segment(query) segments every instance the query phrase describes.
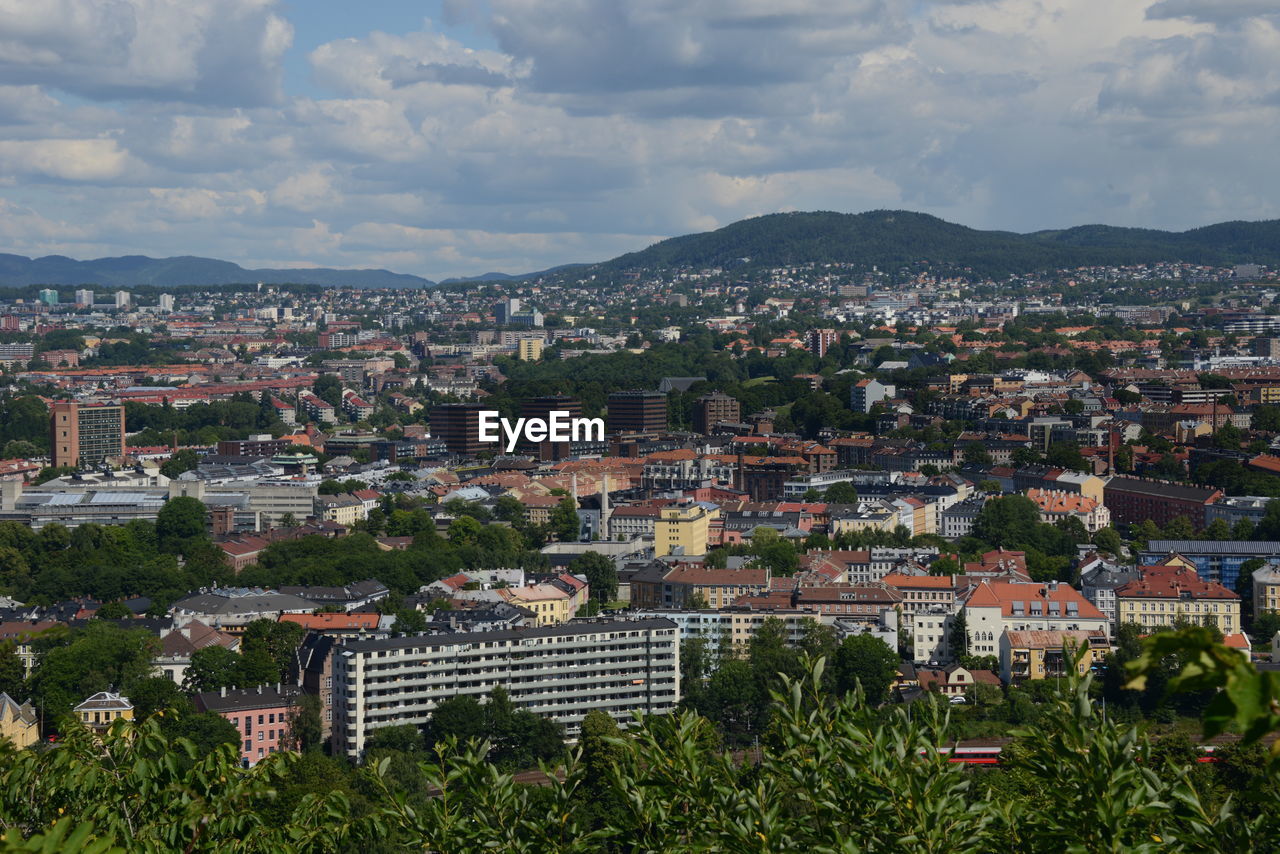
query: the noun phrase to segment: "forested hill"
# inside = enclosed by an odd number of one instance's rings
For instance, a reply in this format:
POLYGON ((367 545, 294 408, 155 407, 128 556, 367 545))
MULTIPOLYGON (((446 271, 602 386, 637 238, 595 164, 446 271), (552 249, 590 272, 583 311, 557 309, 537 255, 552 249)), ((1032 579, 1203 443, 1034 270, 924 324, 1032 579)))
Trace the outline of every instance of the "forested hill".
POLYGON ((980 273, 1005 274, 1093 265, 1128 264, 1173 261, 1219 265, 1242 263, 1280 264, 1280 220, 1257 222, 1228 222, 1182 232, 1173 232, 1094 225, 1026 234, 976 230, 921 213, 883 210, 856 214, 825 212, 778 213, 740 221, 715 231, 672 238, 599 265, 605 271, 736 265, 778 266, 808 262, 842 262, 890 270, 922 260, 941 267, 968 267, 980 273))
POLYGON ((322 268, 276 269, 247 269, 228 261, 192 256, 153 258, 139 255, 80 260, 57 255, 34 258, 11 254, 0 254, 0 286, 57 285, 68 286, 91 285, 123 287, 153 285, 169 287, 264 283, 269 284, 312 284, 337 287, 412 288, 431 286, 432 282, 416 276, 375 269, 345 270, 322 268))

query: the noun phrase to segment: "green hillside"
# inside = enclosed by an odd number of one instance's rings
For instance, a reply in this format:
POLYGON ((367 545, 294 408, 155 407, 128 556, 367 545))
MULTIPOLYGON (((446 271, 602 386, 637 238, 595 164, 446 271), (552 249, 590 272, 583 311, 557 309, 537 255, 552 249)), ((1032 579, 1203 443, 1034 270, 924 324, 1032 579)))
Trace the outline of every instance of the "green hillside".
POLYGON ((826 212, 780 213, 740 221, 715 231, 672 238, 599 265, 605 271, 736 265, 777 266, 809 262, 839 262, 890 269, 922 261, 941 267, 967 267, 983 273, 1004 274, 1089 265, 1126 264, 1173 261, 1221 265, 1249 262, 1280 265, 1280 221, 1222 223, 1180 233, 1096 225, 1026 234, 971 229, 926 214, 904 211, 874 211, 858 214, 826 212))

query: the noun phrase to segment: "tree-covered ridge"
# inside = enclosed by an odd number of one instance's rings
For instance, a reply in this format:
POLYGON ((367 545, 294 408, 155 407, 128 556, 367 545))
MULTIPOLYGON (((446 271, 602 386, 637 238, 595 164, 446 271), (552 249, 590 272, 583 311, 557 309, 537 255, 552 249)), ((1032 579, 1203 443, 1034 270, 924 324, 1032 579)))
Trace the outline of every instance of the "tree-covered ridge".
POLYGON ((1172 261, 1220 265, 1246 262, 1280 264, 1280 221, 1222 223, 1182 232, 1174 232, 1095 225, 1026 234, 972 229, 917 212, 880 210, 857 214, 829 212, 779 213, 743 220, 711 232, 674 237, 599 265, 605 271, 739 265, 780 266, 810 263, 842 263, 890 269, 922 261, 941 267, 972 268, 975 273, 994 275, 1098 265, 1122 265, 1172 261))

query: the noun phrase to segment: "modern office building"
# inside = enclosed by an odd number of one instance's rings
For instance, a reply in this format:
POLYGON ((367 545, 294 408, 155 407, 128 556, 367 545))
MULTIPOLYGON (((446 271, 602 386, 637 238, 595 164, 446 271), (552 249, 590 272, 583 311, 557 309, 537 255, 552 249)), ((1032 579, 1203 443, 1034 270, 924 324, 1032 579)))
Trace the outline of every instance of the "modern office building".
POLYGON ((442 440, 450 453, 468 456, 474 456, 485 450, 498 450, 500 445, 483 443, 479 439, 479 425, 480 413, 487 408, 480 404, 464 403, 466 404, 443 404, 433 407, 430 413, 430 426, 433 437, 442 440))
POLYGON ((246 439, 238 440, 221 440, 216 444, 216 453, 221 456, 240 457, 271 457, 282 453, 291 446, 292 442, 286 439, 276 439, 270 434, 253 434, 246 439))
POLYGON ((665 432, 667 428, 667 402, 665 394, 655 391, 622 391, 609 394, 607 400, 607 425, 610 433, 622 433, 626 432, 643 433, 665 432))
POLYGON ((708 434, 719 422, 738 423, 741 418, 741 408, 738 399, 720 392, 700 396, 695 403, 693 418, 693 430, 701 434, 708 434))
MULTIPOLYGON (((552 395, 527 399, 521 402, 520 413, 521 418, 549 419, 551 412, 567 412, 569 418, 582 418, 582 405, 577 399, 562 395, 552 395)), ((530 442, 522 436, 516 448, 518 454, 532 455, 541 460, 560 460, 570 456, 572 443, 543 441, 539 443, 530 442)))
POLYGON ((575 622, 557 626, 349 641, 334 649, 334 716, 332 741, 334 752, 359 759, 372 732, 380 727, 408 724, 420 727, 427 724, 435 707, 451 697, 470 696, 482 701, 497 685, 505 688, 514 706, 552 719, 564 726, 569 736, 575 738, 585 714, 598 708, 624 724, 633 713, 664 714, 673 711, 679 700, 679 640, 677 624, 664 618, 575 622))
POLYGON ((123 457, 125 445, 125 411, 123 406, 92 406, 69 402, 56 402, 51 405, 51 433, 52 465, 56 467, 100 464, 106 457, 123 457))
POLYGON ((59 295, 57 290, 53 289, 40 289, 38 296, 39 301, 49 306, 55 306, 59 304, 59 295))
POLYGON ((27 342, 6 342, 0 344, 0 363, 8 364, 19 361, 24 362, 32 360, 35 354, 34 344, 27 342))
POLYGON ((521 311, 521 300, 517 298, 511 298, 498 303, 493 307, 495 322, 499 325, 506 325, 512 323, 512 317, 521 311))
POLYGON ((1216 541, 1212 540, 1164 540, 1152 539, 1139 554, 1139 565, 1157 565, 1175 555, 1184 559, 1194 566, 1197 573, 1204 580, 1218 583, 1235 590, 1241 566, 1250 560, 1259 559, 1270 562, 1280 559, 1280 542, 1271 541, 1235 540, 1216 541))
POLYGON ((864 379, 854 384, 851 388, 850 397, 851 407, 855 412, 869 413, 875 404, 896 396, 896 390, 893 385, 881 383, 874 379, 864 379))

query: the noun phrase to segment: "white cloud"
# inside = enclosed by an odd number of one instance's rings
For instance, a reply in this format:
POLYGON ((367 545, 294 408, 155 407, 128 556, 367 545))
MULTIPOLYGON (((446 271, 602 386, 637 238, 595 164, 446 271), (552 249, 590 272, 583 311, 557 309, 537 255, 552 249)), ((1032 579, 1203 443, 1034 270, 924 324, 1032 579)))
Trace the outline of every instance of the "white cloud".
POLYGON ((129 164, 129 155, 112 139, 42 139, 40 140, 0 141, 0 162, 3 166, 3 171, 23 173, 39 178, 49 178, 68 181, 96 182, 113 179, 122 175, 129 164))
POLYGON ((7 0, 0 2, 0 81, 50 86, 90 98, 141 98, 227 105, 272 103, 280 99, 280 59, 292 42, 292 26, 277 13, 275 0, 7 0))
POLYGON ((203 253, 247 264, 378 265, 430 276, 528 270, 633 251, 665 235, 710 228, 753 214, 788 209, 917 208, 975 226, 1028 230, 1090 221, 1181 228, 1221 219, 1280 216, 1280 175, 1272 167, 1275 128, 1280 125, 1280 17, 1272 0, 974 0, 967 2, 884 0, 495 0, 445 3, 444 19, 488 30, 490 47, 474 47, 426 22, 418 32, 373 31, 305 48, 317 88, 305 96, 280 93, 280 66, 293 32, 283 16, 324 12, 271 0, 0 0, 0 171, 24 207, 0 211, 22 225, 1 233, 16 251, 51 244, 44 230, 68 227, 67 246, 159 254, 203 253))
POLYGON ((333 186, 331 173, 327 170, 317 168, 291 175, 277 184, 270 194, 272 203, 299 211, 312 212, 325 208, 331 208, 342 204, 342 196, 333 186))

